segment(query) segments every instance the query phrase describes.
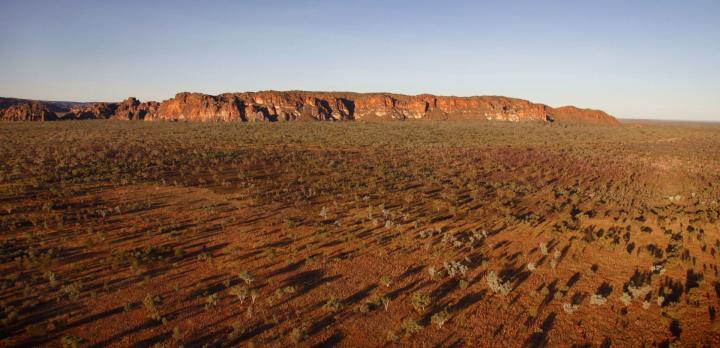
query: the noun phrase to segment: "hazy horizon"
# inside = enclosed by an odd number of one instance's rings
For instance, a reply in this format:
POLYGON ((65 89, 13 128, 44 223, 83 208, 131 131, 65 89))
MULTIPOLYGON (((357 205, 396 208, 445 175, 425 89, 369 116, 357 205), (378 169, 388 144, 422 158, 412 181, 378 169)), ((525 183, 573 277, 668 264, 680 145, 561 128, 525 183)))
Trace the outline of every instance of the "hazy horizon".
POLYGON ((0 96, 32 99, 78 101, 118 101, 133 95, 142 100, 165 100, 184 90, 211 94, 264 90, 291 90, 379 92, 468 96, 475 95, 503 95, 555 106, 572 105, 584 108, 600 109, 622 119, 638 119, 720 121, 720 40, 720 3, 712 1, 673 2, 669 1, 544 2, 399 1, 395 2, 251 1, 170 2, 32 1, 9 0, 0 5, 0 96))

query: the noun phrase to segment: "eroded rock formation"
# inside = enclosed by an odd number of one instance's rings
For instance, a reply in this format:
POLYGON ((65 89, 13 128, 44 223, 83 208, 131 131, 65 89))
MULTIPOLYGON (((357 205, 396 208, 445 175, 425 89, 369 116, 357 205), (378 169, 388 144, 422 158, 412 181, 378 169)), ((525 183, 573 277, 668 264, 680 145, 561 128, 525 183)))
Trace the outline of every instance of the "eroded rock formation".
MULTIPOLYGON (((554 108, 520 99, 491 96, 463 97, 424 95, 413 96, 383 93, 306 92, 302 91, 261 91, 261 92, 227 93, 216 96, 198 93, 178 93, 174 98, 160 102, 141 102, 133 97, 119 103, 95 103, 72 106, 61 119, 94 119, 157 120, 207 122, 285 121, 302 120, 330 121, 335 120, 403 120, 426 119, 475 119, 508 121, 573 122, 615 124, 616 119, 602 111, 572 107, 554 108)), ((17 118, 9 117, 3 112, 2 120, 13 120, 17 118)))
POLYGON ((93 104, 71 107, 68 113, 63 116, 63 119, 109 119, 134 120, 142 120, 147 117, 151 119, 156 118, 156 114, 160 104, 156 102, 148 102, 142 103, 134 97, 131 97, 120 103, 93 103, 93 104))
POLYGON ((46 105, 41 102, 35 101, 30 101, 11 105, 0 110, 0 120, 11 121, 50 121, 57 120, 58 118, 55 112, 51 111, 46 105))
POLYGON ((554 108, 520 99, 501 97, 448 97, 428 95, 409 96, 405 95, 373 93, 288 92, 263 91, 265 92, 229 93, 214 96, 196 93, 180 93, 174 98, 161 103, 156 119, 165 120, 180 120, 210 122, 217 121, 279 121, 302 120, 381 120, 438 119, 478 119, 512 121, 536 121, 547 122, 555 120, 601 123, 618 123, 615 118, 601 111, 581 109, 573 107, 554 108))

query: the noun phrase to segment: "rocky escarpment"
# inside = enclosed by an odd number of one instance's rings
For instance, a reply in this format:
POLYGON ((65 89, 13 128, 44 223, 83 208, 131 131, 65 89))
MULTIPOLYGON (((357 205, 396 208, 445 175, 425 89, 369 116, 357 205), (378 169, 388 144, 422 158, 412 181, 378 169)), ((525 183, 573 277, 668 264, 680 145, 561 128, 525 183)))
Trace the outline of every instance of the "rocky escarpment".
POLYGON ((210 122, 223 121, 281 121, 304 120, 400 120, 427 119, 476 119, 514 121, 531 121, 550 122, 556 120, 616 124, 615 118, 601 111, 581 109, 572 107, 554 108, 520 99, 490 96, 476 97, 450 97, 427 95, 410 96, 394 94, 374 93, 289 92, 263 91, 263 92, 228 93, 215 96, 196 93, 179 93, 173 98, 162 102, 154 119, 167 120, 210 122))
POLYGON ((411 96, 388 94, 322 93, 294 92, 271 92, 237 93, 223 94, 216 96, 194 93, 180 93, 174 98, 161 103, 157 118, 163 120, 206 121, 281 121, 304 120, 385 120, 475 118, 514 121, 534 120, 536 121, 548 121, 548 111, 544 105, 534 104, 523 100, 500 97, 438 97, 429 95, 411 96))
MULTIPOLYGON (((601 111, 570 107, 554 108, 520 99, 492 96, 458 97, 435 96, 426 94, 413 96, 385 93, 307 92, 301 91, 261 91, 262 92, 227 93, 214 96, 200 93, 178 93, 174 98, 160 102, 142 102, 132 97, 120 103, 101 103, 85 104, 71 107, 61 119, 98 119, 153 120, 213 122, 282 121, 307 120, 330 121, 351 120, 375 120, 474 119, 512 121, 567 122, 583 122, 611 124, 618 123, 615 118, 601 111)), ((4 116, 0 114, 3 120, 11 120, 4 116)))

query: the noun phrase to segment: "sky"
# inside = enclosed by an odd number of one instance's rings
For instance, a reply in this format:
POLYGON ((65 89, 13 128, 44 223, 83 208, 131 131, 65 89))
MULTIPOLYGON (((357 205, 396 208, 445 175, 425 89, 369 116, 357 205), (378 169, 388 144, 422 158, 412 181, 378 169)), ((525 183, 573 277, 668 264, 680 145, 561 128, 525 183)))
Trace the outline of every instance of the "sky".
POLYGON ((506 95, 555 106, 570 105, 602 109, 618 117, 720 121, 720 1, 611 0, 595 1, 507 1, 401 0, 329 1, 292 0, 224 1, 0 0, 0 96, 48 100, 93 101, 118 101, 132 95, 142 100, 165 100, 182 91, 217 93, 265 90, 293 90, 419 93, 465 96, 478 95, 506 95))

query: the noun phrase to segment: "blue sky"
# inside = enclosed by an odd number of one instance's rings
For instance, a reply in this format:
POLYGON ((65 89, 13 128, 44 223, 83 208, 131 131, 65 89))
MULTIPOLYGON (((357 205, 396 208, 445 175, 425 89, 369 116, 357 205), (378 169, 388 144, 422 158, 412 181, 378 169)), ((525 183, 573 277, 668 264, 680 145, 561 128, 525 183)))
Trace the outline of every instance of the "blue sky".
POLYGON ((183 90, 210 93, 273 89, 383 91, 411 94, 428 93, 447 95, 508 95, 556 106, 569 104, 603 109, 619 117, 708 120, 720 120, 720 1, 580 1, 372 1, 216 1, 0 0, 0 96, 53 100, 112 101, 134 96, 144 100, 164 100, 183 90))

